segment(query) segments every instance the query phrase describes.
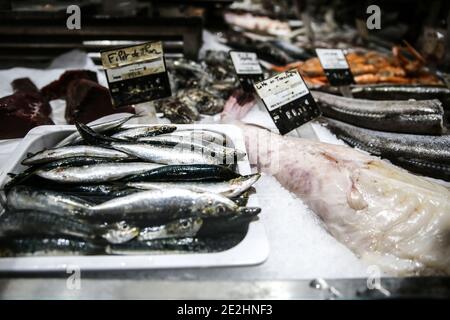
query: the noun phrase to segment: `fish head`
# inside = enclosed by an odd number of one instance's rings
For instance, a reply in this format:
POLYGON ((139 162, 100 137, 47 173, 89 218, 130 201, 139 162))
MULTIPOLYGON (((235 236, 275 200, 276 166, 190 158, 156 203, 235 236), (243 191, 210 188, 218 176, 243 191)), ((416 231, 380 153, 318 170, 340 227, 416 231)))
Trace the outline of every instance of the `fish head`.
POLYGON ((138 236, 140 230, 136 227, 130 226, 123 222, 119 222, 108 226, 106 232, 101 236, 110 243, 114 244, 118 244, 127 242, 138 236))
POLYGON ((192 217, 188 218, 180 219, 177 221, 172 223, 168 223, 166 226, 167 233, 173 235, 186 236, 191 235, 189 236, 194 236, 200 229, 203 223, 202 219, 198 217, 192 217))
POLYGON ((204 193, 202 197, 204 201, 200 201, 199 203, 201 207, 200 210, 202 212, 202 216, 207 217, 217 217, 228 216, 233 214, 237 212, 239 208, 237 204, 231 200, 223 196, 218 194, 208 193, 204 193))

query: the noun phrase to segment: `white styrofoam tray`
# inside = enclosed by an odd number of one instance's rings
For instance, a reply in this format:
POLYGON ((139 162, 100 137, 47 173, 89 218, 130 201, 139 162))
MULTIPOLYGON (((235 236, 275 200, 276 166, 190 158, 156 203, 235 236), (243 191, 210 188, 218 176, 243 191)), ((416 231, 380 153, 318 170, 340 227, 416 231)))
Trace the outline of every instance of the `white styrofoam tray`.
MULTIPOLYGON (((268 241, 262 222, 257 219, 251 222, 246 236, 239 244, 225 251, 210 253, 186 253, 178 254, 172 253, 152 255, 138 255, 110 256, 106 255, 88 256, 39 256, 4 258, 0 258, 0 271, 64 271, 70 266, 76 266, 83 270, 116 270, 145 269, 181 268, 202 267, 217 267, 254 265, 262 263, 267 259, 269 251, 268 241)), ((74 126, 67 125, 38 126, 30 131, 12 153, 8 162, 4 164, 0 176, 0 186, 4 185, 9 179, 7 172, 20 172, 25 168, 20 163, 26 156, 27 152, 36 152, 45 148, 50 148, 75 130, 74 126)), ((232 125, 221 125, 196 124, 194 125, 176 125, 180 128, 210 129, 224 133, 231 139, 237 149, 246 150, 241 130, 237 127, 232 125)), ((237 163, 238 172, 243 175, 251 173, 248 156, 237 163)), ((249 199, 248 206, 258 206, 257 195, 253 194, 249 199)), ((260 214, 266 214, 263 210, 260 214)))

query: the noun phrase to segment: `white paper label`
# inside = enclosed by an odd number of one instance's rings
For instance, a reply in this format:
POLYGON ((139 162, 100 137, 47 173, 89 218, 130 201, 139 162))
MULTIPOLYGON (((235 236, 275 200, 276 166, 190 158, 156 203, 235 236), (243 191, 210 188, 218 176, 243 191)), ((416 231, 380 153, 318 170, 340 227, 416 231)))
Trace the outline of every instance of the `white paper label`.
POLYGON ((309 90, 296 69, 280 73, 273 77, 255 84, 255 88, 259 96, 264 102, 268 110, 271 111, 302 97, 309 93, 309 90))
POLYGON ((231 51, 230 54, 233 63, 237 74, 262 74, 263 72, 259 63, 259 61, 256 53, 250 52, 243 52, 231 51))
POLYGON ((157 73, 161 73, 165 71, 164 63, 162 58, 156 59, 158 60, 147 62, 141 62, 133 64, 123 66, 112 69, 106 69, 107 76, 110 83, 139 77, 143 76, 157 73))
POLYGON ((349 66, 342 50, 338 49, 316 49, 316 52, 321 64, 324 69, 349 69, 349 66))

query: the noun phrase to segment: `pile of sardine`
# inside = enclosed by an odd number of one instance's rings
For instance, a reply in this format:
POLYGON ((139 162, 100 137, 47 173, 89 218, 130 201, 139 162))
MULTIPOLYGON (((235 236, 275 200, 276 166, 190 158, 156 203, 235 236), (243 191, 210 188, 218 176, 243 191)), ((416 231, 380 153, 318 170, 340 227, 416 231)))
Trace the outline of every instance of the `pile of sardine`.
POLYGON ((77 131, 61 141, 52 149, 46 149, 27 156, 21 163, 29 167, 22 172, 10 175, 11 179, 3 188, 4 198, 2 206, 6 208, 0 218, 0 253, 3 257, 36 254, 141 254, 173 252, 207 252, 224 250, 237 244, 245 236, 249 223, 260 213, 260 208, 246 206, 251 187, 259 179, 259 174, 243 176, 236 172, 236 163, 247 155, 243 151, 235 149, 225 135, 216 131, 179 129, 172 125, 161 125, 130 127, 123 126, 131 117, 120 119, 91 126, 77 124, 77 131))

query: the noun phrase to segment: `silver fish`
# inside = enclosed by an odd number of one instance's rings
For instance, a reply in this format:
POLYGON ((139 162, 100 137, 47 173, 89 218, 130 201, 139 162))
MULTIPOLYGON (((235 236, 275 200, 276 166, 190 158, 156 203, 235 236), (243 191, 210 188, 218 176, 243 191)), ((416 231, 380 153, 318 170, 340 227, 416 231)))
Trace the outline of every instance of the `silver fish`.
MULTIPOLYGON (((110 121, 92 125, 88 124, 94 131, 98 132, 102 132, 121 127, 122 125, 131 119, 137 116, 135 115, 131 115, 126 117, 110 121)), ((81 141, 82 141, 82 139, 78 131, 75 131, 75 132, 71 134, 57 144, 56 143, 55 148, 63 147, 64 146, 81 141)))
POLYGON ((164 190, 174 188, 178 188, 190 190, 196 192, 208 192, 220 194, 229 198, 235 197, 241 194, 247 190, 260 178, 260 174, 250 174, 252 175, 243 176, 223 182, 194 182, 196 181, 188 182, 131 182, 126 185, 135 188, 149 190, 157 189, 158 190, 164 190))
POLYGON ((224 159, 219 156, 213 156, 210 152, 205 152, 200 148, 196 148, 189 144, 180 144, 176 146, 156 145, 145 143, 122 143, 114 142, 110 144, 112 148, 121 151, 138 158, 147 161, 164 164, 216 164, 216 165, 224 163, 224 159))
POLYGON ((341 97, 321 92, 312 91, 313 96, 325 116, 347 122, 362 127, 375 130, 404 133, 421 134, 441 134, 444 130, 443 126, 444 114, 442 104, 439 100, 407 101, 376 101, 341 97))
POLYGON ((112 135, 113 138, 126 139, 136 139, 142 137, 152 137, 157 135, 170 133, 176 130, 177 128, 176 126, 168 125, 159 125, 155 126, 147 126, 132 128, 124 130, 112 135))
POLYGON ((154 190, 139 192, 126 196, 110 200, 90 208, 90 213, 93 217, 97 216, 106 221, 111 220, 117 221, 118 220, 129 219, 133 221, 150 221, 161 220, 168 221, 181 218, 192 217, 217 217, 244 214, 250 212, 260 212, 259 208, 240 207, 229 199, 220 195, 211 193, 201 193, 183 189, 174 189, 154 190))
POLYGON ((89 202, 74 196, 71 196, 52 191, 43 190, 22 186, 15 186, 7 193, 7 206, 9 210, 31 210, 47 212, 64 215, 72 215, 76 213, 81 214, 86 211, 93 204, 89 202))
POLYGON ((226 135, 223 134, 215 131, 200 129, 202 130, 196 129, 181 129, 171 133, 171 136, 178 136, 185 137, 188 139, 193 139, 199 141, 207 141, 211 143, 215 143, 219 145, 226 145, 226 142, 228 142, 226 135))
POLYGON ((141 174, 160 167, 161 165, 152 163, 138 162, 132 162, 128 163, 104 163, 74 167, 68 167, 56 168, 48 170, 40 170, 36 171, 36 175, 46 179, 62 183, 98 183, 108 181, 114 181, 132 175, 141 174))
POLYGON ((89 223, 72 217, 67 217, 46 212, 32 211, 29 210, 25 211, 10 211, 0 217, 0 238, 41 235, 46 236, 69 236, 89 240, 95 240, 100 241, 105 240, 111 243, 122 243, 130 240, 136 237, 139 233, 139 229, 135 227, 130 227, 116 224, 103 226, 89 223))
POLYGON ((127 159, 132 158, 127 154, 116 150, 95 146, 89 146, 81 145, 79 146, 70 146, 58 148, 47 149, 39 152, 23 160, 22 163, 24 165, 30 165, 46 163, 58 160, 70 158, 75 157, 89 157, 102 158, 114 160, 123 159, 127 159))
POLYGON ((138 139, 138 141, 143 142, 174 145, 177 144, 189 144, 196 148, 202 149, 206 152, 217 154, 219 157, 232 158, 236 158, 238 161, 245 157, 246 153, 242 151, 232 148, 217 144, 213 142, 209 142, 206 140, 195 139, 201 136, 187 136, 165 135, 161 135, 163 136, 147 137, 138 139))
POLYGON ((158 239, 190 237, 194 237, 200 229, 204 221, 200 218, 191 217, 187 218, 180 219, 161 225, 143 228, 138 235, 137 240, 142 241, 146 241, 158 239))

